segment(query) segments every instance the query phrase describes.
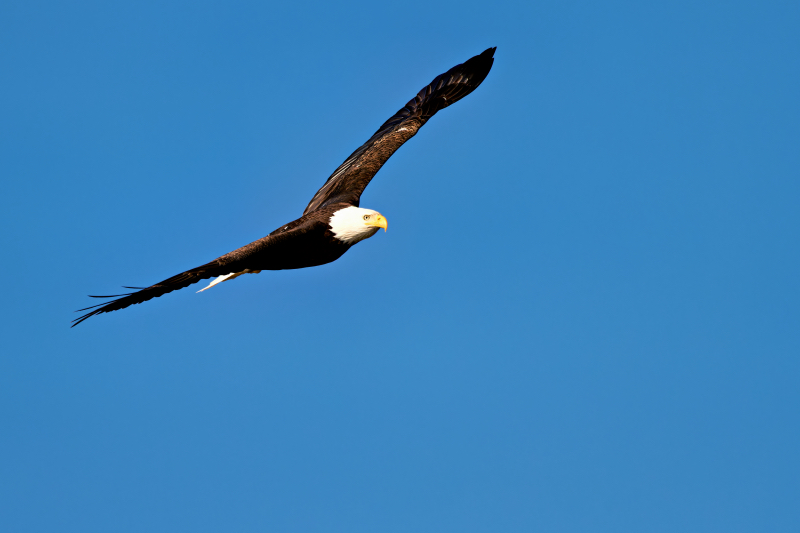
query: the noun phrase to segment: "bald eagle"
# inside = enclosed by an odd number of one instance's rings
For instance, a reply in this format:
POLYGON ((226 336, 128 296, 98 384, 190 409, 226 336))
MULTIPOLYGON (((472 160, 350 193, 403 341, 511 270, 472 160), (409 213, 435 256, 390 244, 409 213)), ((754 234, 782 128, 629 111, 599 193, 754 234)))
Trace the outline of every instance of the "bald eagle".
POLYGON ((300 218, 282 226, 265 237, 244 246, 202 265, 145 288, 131 287, 135 292, 105 296, 90 296, 94 298, 116 298, 78 311, 92 310, 72 321, 73 327, 92 316, 122 309, 188 286, 205 279, 215 278, 204 290, 247 273, 254 274, 266 270, 297 269, 325 264, 336 260, 355 244, 374 235, 380 229, 387 230, 387 219, 377 211, 359 207, 360 197, 371 180, 392 154, 409 139, 438 111, 454 103, 470 93, 481 84, 491 69, 496 48, 492 47, 438 76, 386 122, 338 167, 313 197, 300 218))

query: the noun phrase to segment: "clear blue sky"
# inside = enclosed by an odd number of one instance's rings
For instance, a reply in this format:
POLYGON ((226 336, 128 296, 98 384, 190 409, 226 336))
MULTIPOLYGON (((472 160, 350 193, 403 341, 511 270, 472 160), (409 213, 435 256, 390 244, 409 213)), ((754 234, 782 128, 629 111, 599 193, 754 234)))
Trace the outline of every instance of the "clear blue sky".
POLYGON ((396 3, 138 2, 5 2, 0 9, 2 344, 0 371, 0 530, 12 532, 265 532, 796 531, 800 522, 800 251, 800 5, 796 2, 472 2, 449 1, 396 3), (342 160, 433 77, 491 46, 498 46, 494 68, 479 90, 434 118, 387 163, 361 201, 388 216, 390 230, 356 246, 338 262, 320 268, 246 276, 195 295, 198 286, 69 328, 73 310, 95 303, 85 296, 151 284, 239 247, 298 217, 310 198, 342 160))

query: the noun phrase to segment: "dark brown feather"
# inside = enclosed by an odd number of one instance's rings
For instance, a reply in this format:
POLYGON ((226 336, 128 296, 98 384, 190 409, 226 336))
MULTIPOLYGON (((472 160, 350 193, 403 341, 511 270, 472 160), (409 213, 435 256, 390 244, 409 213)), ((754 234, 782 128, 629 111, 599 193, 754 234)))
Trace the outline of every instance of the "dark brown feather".
POLYGON ((337 241, 330 231, 327 223, 333 212, 346 206, 337 204, 318 210, 276 230, 267 236, 235 250, 201 266, 191 269, 153 285, 131 293, 106 296, 92 296, 103 298, 118 298, 112 301, 78 310, 79 311, 93 310, 73 320, 73 327, 94 315, 115 311, 147 301, 206 279, 243 271, 294 269, 320 265, 338 259, 350 246, 337 241))
POLYGON ((371 138, 348 157, 330 177, 309 203, 304 212, 306 214, 326 204, 338 202, 359 206, 360 197, 367 185, 392 154, 409 139, 438 111, 456 102, 477 88, 489 73, 493 63, 493 55, 496 49, 493 47, 438 76, 393 116, 385 122, 371 138))
POLYGON ((218 258, 211 262, 196 268, 187 271, 135 292, 123 295, 105 296, 92 296, 101 298, 108 297, 120 297, 112 301, 77 310, 78 312, 93 309, 93 310, 73 320, 72 327, 95 315, 114 311, 147 301, 151 299, 188 286, 202 280, 230 273, 230 268, 223 265, 218 258))

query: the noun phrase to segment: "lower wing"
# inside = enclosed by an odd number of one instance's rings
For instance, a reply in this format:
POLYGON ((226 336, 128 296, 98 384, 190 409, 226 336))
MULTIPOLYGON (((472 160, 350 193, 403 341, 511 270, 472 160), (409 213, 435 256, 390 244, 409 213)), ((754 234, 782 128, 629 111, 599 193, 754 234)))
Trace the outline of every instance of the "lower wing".
POLYGON ((199 267, 184 272, 165 280, 145 288, 129 287, 124 288, 139 289, 134 292, 116 295, 100 296, 89 295, 94 298, 116 298, 113 300, 78 310, 77 312, 91 310, 73 321, 72 327, 95 315, 120 310, 132 305, 138 304, 163 295, 173 291, 178 290, 205 279, 236 273, 236 265, 222 259, 228 256, 224 256, 199 267))

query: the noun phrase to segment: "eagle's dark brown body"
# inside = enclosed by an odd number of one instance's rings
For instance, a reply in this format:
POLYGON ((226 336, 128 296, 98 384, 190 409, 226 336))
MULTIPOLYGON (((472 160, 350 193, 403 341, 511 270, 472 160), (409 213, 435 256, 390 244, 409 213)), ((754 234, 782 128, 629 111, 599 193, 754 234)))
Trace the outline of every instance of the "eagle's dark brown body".
POLYGON ((481 84, 492 67, 495 48, 490 48, 482 53, 438 76, 377 130, 374 135, 345 160, 314 196, 306 208, 302 217, 274 231, 267 236, 222 256, 208 263, 132 293, 110 296, 115 300, 80 310, 92 310, 74 320, 74 326, 92 316, 125 308, 182 288, 202 280, 237 273, 302 268, 320 265, 336 260, 354 244, 342 241, 330 226, 331 217, 346 208, 359 206, 360 196, 373 177, 393 153, 419 130, 435 113, 464 97, 481 84))
POLYGON ((225 266, 234 270, 238 266, 246 266, 250 270, 279 270, 303 268, 326 264, 339 258, 352 246, 337 239, 332 232, 328 222, 335 212, 347 206, 347 204, 336 203, 328 205, 310 213, 272 232, 268 236, 247 245, 217 259, 225 266))

